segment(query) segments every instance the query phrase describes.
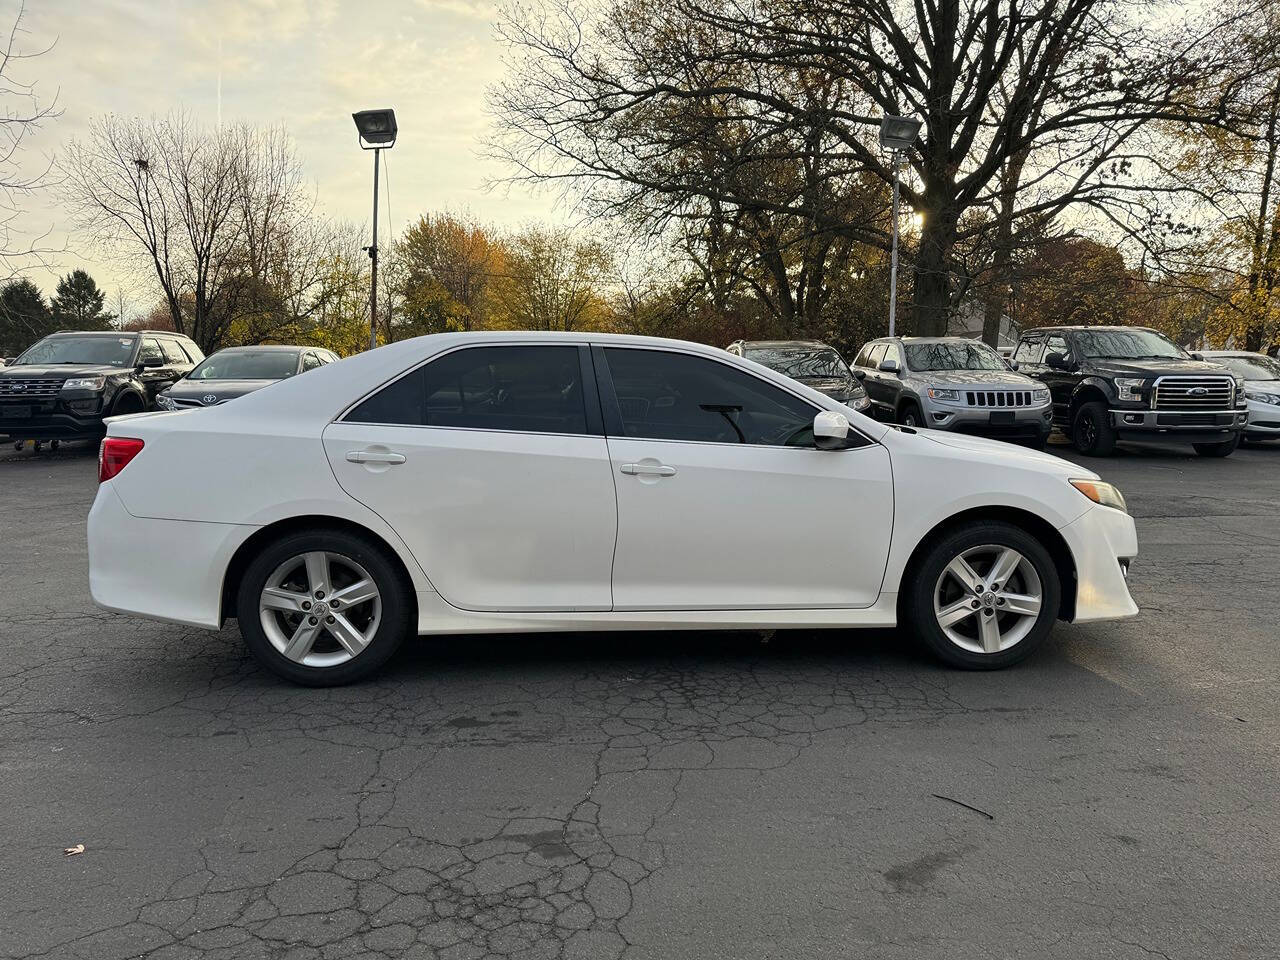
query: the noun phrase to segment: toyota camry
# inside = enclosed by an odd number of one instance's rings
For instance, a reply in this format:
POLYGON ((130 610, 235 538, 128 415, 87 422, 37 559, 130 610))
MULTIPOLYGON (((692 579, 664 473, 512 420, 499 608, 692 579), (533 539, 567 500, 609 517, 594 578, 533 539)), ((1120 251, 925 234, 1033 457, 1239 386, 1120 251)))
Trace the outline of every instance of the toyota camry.
POLYGON ((88 522, 91 594, 106 609, 213 629, 234 617, 251 652, 276 674, 308 686, 347 683, 379 669, 409 635, 586 630, 837 628, 906 626, 946 663, 962 668, 997 668, 1019 662, 1043 643, 1056 620, 1095 621, 1134 615, 1125 577, 1137 550, 1135 528, 1120 492, 1090 471, 1051 456, 991 440, 882 424, 765 367, 708 346, 642 337, 498 332, 437 335, 399 342, 278 383, 231 403, 174 416, 143 414, 111 420, 100 453, 100 485, 88 522), (183 563, 154 562, 181 543, 183 563))

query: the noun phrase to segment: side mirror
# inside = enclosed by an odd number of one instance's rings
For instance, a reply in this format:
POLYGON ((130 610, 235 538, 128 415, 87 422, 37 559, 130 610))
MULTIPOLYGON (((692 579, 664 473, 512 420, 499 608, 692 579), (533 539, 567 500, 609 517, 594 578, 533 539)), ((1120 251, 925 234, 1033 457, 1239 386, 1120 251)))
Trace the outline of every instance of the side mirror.
POLYGON ((852 372, 854 377, 859 381, 865 380, 866 376, 866 371, 859 368, 855 368, 852 372))
POLYGON ((1006 362, 1010 370, 1017 371, 1019 368, 1019 362, 1014 360, 1010 360, 1006 362))
POLYGON ((1049 352, 1044 359, 1045 364, 1051 368, 1061 370, 1068 370, 1072 369, 1072 365, 1060 352, 1049 352))
POLYGON ((899 373, 899 363, 895 360, 887 360, 880 362, 877 369, 880 371, 896 375, 899 373))
POLYGON ((828 450, 841 449, 846 445, 850 429, 850 423, 845 415, 829 411, 822 411, 815 416, 813 426, 815 445, 818 449, 828 450))
POLYGON ((1203 354, 1199 352, 1191 352, 1190 355, 1191 358, 1198 361, 1202 361, 1205 359, 1203 354))
POLYGON ((143 359, 139 364, 139 368, 158 368, 164 366, 164 361, 162 357, 156 357, 152 356, 143 359))

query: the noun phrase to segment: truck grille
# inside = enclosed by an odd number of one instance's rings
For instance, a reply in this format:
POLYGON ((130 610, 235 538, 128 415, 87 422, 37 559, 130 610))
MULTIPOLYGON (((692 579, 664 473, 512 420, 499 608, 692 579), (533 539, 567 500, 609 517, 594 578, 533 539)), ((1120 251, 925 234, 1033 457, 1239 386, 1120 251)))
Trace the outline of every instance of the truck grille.
POLYGON ((973 407, 1011 408, 1032 406, 1032 391, 967 391, 965 395, 967 405, 973 407))
POLYGON ((64 378, 50 379, 40 379, 0 378, 0 399, 11 401, 42 399, 47 399, 58 395, 64 382, 64 378))
POLYGON ((1232 378, 1215 376, 1201 377, 1162 377, 1156 380, 1153 395, 1152 408, 1166 410, 1224 410, 1232 408, 1234 400, 1234 382, 1232 378))

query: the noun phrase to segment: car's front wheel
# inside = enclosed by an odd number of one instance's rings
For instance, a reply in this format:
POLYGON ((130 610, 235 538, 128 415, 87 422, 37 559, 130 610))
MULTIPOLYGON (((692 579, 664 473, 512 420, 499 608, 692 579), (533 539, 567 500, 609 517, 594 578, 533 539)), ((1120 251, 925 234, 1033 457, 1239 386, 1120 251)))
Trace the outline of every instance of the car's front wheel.
POLYGON ((924 419, 919 407, 914 401, 906 401, 899 410, 898 421, 901 425, 914 428, 924 427, 924 419))
POLYGON ((1198 456, 1219 458, 1229 456, 1236 450, 1241 441, 1240 435, 1236 434, 1230 440, 1212 443, 1198 443, 1192 445, 1198 456))
POLYGON ((1090 456, 1108 456, 1113 452, 1117 438, 1115 429, 1111 426, 1107 405, 1101 401, 1091 401, 1081 405, 1075 414, 1072 424, 1071 438, 1076 449, 1083 454, 1090 456))
POLYGON ((242 578, 237 597, 237 614, 241 632, 253 656, 274 673, 297 683, 312 686, 334 686, 359 680, 381 667, 410 633, 413 608, 411 587, 395 560, 378 544, 367 538, 339 530, 292 533, 267 546, 251 561, 242 578))
POLYGON ((906 609, 912 627, 925 644, 947 664, 968 669, 993 669, 1009 666, 1026 658, 1044 642, 1054 624, 1060 606, 1061 586, 1056 566, 1045 548, 1025 530, 1005 522, 977 521, 952 530, 930 546, 909 583, 906 609))

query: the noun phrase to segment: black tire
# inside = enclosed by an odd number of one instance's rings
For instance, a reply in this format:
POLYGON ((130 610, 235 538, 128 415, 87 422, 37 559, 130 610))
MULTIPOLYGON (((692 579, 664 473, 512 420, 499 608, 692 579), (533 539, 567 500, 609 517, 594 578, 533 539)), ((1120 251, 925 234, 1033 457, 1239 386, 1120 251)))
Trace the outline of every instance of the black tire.
POLYGON ((897 422, 901 425, 908 426, 914 428, 924 428, 924 418, 919 406, 915 401, 908 400, 903 403, 898 412, 897 422))
MULTIPOLYGON (((999 669, 1020 662, 1037 650, 1046 641, 1060 609, 1061 585, 1056 566, 1048 552, 1036 538, 1020 527, 997 521, 973 521, 950 531, 931 544, 909 575, 905 586, 904 612, 912 632, 944 663, 962 669, 999 669), (1021 636, 997 652, 984 652, 967 649, 953 640, 939 623, 934 604, 935 592, 959 586, 953 579, 941 584, 944 571, 953 560, 969 551, 980 551, 987 547, 994 548, 993 557, 1003 548, 1013 548, 1030 564, 1039 581, 1040 605, 1038 615, 1021 618, 993 606, 989 607, 972 594, 979 605, 973 614, 964 614, 968 620, 955 625, 955 633, 965 633, 972 628, 974 644, 980 645, 980 624, 990 608, 993 621, 1008 631, 1026 630, 1021 636)), ((1023 567, 1019 564, 1012 593, 1032 589, 1023 567)), ((991 571, 972 567, 981 576, 991 571)), ((958 591, 959 599, 972 595, 958 591)))
MULTIPOLYGON (((320 687, 338 686, 360 680, 381 668, 413 630, 414 606, 412 585, 398 561, 373 539, 340 530, 319 530, 289 534, 265 547, 248 565, 238 587, 236 607, 240 630, 250 651, 260 663, 280 677, 305 686, 320 687), (332 556, 339 571, 343 562, 353 562, 364 570, 377 587, 381 613, 371 639, 360 651, 344 662, 329 666, 312 666, 284 656, 268 636, 258 604, 268 579, 283 565, 307 553, 323 552, 332 556)), ((323 624, 319 624, 316 645, 327 644, 340 656, 341 647, 323 624)), ((279 614, 281 631, 291 629, 291 617, 301 621, 301 614, 279 614)), ((366 616, 366 627, 374 627, 368 607, 349 616, 366 616)), ((335 579, 334 593, 340 592, 335 579)))
POLYGON ((1237 448, 1241 441, 1241 435, 1237 433, 1230 440, 1213 443, 1200 443, 1192 444, 1195 452, 1202 457, 1220 458, 1230 456, 1237 448))
POLYGON ((1110 421, 1106 404, 1101 401, 1091 401, 1080 405, 1072 421, 1071 439, 1077 451, 1088 456, 1109 456, 1114 450, 1116 439, 1116 432, 1110 421))
POLYGON ((117 399, 113 405, 110 416, 114 416, 127 414, 140 413, 144 411, 145 405, 139 396, 132 393, 127 393, 117 399))

